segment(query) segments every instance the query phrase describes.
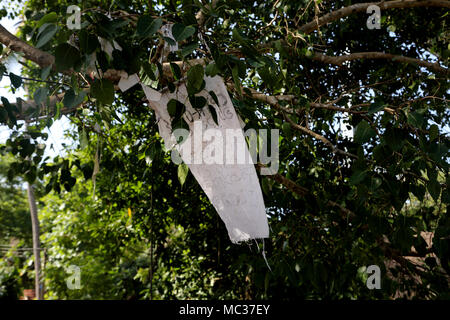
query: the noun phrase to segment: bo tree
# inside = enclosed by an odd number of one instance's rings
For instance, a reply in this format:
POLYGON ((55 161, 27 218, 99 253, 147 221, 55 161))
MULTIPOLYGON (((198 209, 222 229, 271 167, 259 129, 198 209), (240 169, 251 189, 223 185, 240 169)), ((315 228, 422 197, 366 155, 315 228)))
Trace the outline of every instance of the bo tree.
POLYGON ((81 24, 79 29, 68 29, 66 8, 73 4, 65 1, 46 3, 28 0, 21 14, 24 20, 16 37, 0 26, 0 41, 3 45, 3 55, 16 53, 24 67, 22 75, 11 74, 2 65, 2 75, 9 76, 13 90, 26 83, 32 100, 12 102, 2 98, 0 121, 14 131, 2 150, 17 156, 10 173, 24 175, 29 182, 45 179, 47 192, 70 191, 82 174, 97 182, 99 198, 116 208, 125 208, 138 199, 142 230, 151 230, 155 237, 155 250, 169 263, 170 257, 164 255, 171 233, 162 227, 168 218, 162 213, 173 212, 171 218, 189 230, 189 236, 181 245, 203 252, 209 262, 204 268, 226 274, 228 290, 241 290, 232 281, 239 279, 247 284, 240 297, 390 297, 396 292, 413 291, 418 297, 448 297, 450 241, 448 150, 448 58, 450 51, 447 13, 450 1, 387 1, 368 3, 345 1, 159 1, 81 1, 81 24), (195 181, 188 179, 182 192, 175 184, 176 171, 162 152, 153 112, 148 108, 142 91, 135 87, 125 92, 116 91, 121 73, 137 74, 157 90, 171 86, 194 63, 205 65, 205 74, 222 76, 226 82, 235 107, 248 128, 281 128, 280 165, 278 173, 260 178, 272 232, 266 247, 273 272, 268 271, 262 259, 246 252, 243 248, 223 244, 223 226, 214 223, 214 213, 195 181), (75 159, 42 159, 43 130, 65 114, 79 129, 72 137, 80 142, 74 149, 75 159), (382 291, 370 291, 358 277, 371 264, 379 265, 385 275, 382 291), (173 43, 159 32, 162 24, 174 23, 174 36, 179 48, 177 52, 166 53, 164 42, 173 43), (365 10, 375 4, 381 11, 380 28, 368 29, 371 17, 365 10), (422 234, 434 234, 432 245, 424 241, 422 234), (124 187, 137 180, 140 187, 131 191, 124 187), (100 42, 111 45, 111 53, 105 53, 100 42), (88 145, 92 159, 80 153, 88 145), (237 262, 230 265, 223 257, 237 262), (30 124, 24 131, 23 120, 30 124))

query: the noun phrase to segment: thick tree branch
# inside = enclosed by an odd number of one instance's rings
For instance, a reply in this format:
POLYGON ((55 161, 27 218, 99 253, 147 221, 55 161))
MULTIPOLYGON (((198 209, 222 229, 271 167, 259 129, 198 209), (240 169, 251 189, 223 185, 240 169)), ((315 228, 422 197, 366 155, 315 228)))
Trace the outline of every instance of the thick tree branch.
POLYGON ((277 182, 282 185, 283 185, 289 190, 301 196, 306 196, 309 192, 309 190, 301 186, 300 186, 293 181, 289 179, 278 173, 275 173, 277 174, 266 176, 269 178, 277 182))
POLYGON ((340 149, 335 146, 327 139, 323 136, 307 128, 297 124, 290 119, 285 113, 292 113, 292 110, 284 107, 279 104, 279 101, 288 99, 293 100, 294 96, 289 95, 283 96, 278 96, 278 98, 259 93, 255 90, 250 88, 249 90, 251 94, 250 97, 257 100, 267 103, 278 111, 282 112, 285 118, 291 126, 293 128, 309 135, 316 139, 320 140, 326 145, 331 148, 334 153, 353 158, 357 158, 357 156, 353 154, 344 151, 340 149))
MULTIPOLYGON (((26 101, 22 101, 21 106, 19 106, 15 103, 10 103, 18 107, 19 107, 20 113, 16 115, 17 120, 27 120, 30 118, 26 115, 30 114, 30 109, 36 109, 38 106, 34 100, 28 100, 26 101)), ((172 62, 179 66, 182 73, 186 73, 189 68, 195 64, 199 64, 206 65, 206 59, 194 59, 187 61, 180 61, 172 62)), ((121 76, 124 72, 120 70, 109 69, 103 73, 103 78, 111 80, 113 83, 117 83, 120 80, 121 76)), ((49 101, 46 105, 47 108, 51 110, 54 108, 57 102, 61 102, 63 100, 65 93, 61 93, 49 97, 49 101)), ((169 78, 172 77, 172 73, 169 61, 168 63, 163 63, 163 72, 164 76, 169 78)), ((69 108, 65 107, 60 110, 62 115, 71 113, 72 112, 79 108, 82 104, 69 108)), ((89 87, 82 89, 87 93, 89 93, 89 87)), ((114 90, 120 90, 116 85, 114 90)), ((0 108, 4 105, 0 104, 0 108)))
POLYGON ((0 42, 14 51, 20 53, 24 54, 25 59, 32 61, 38 64, 42 69, 50 65, 54 64, 55 59, 53 55, 38 49, 28 44, 24 41, 18 38, 12 34, 1 25, 0 26, 0 42))
MULTIPOLYGON (((251 93, 250 98, 252 98, 273 105, 281 101, 286 101, 295 104, 298 100, 296 96, 292 95, 286 95, 270 96, 263 93, 258 92, 251 88, 247 88, 251 93)), ((338 99, 328 103, 324 103, 310 102, 309 107, 313 109, 325 109, 334 111, 341 112, 356 114, 364 114, 368 111, 360 111, 354 110, 355 105, 350 108, 343 108, 332 105, 336 103, 341 99, 338 99)), ((283 111, 290 114, 300 114, 301 110, 295 110, 291 108, 287 107, 283 107, 283 111)), ((391 113, 395 110, 385 107, 384 111, 391 113)), ((369 103, 363 104, 357 106, 367 106, 371 104, 369 103)))
POLYGON ((318 29, 322 26, 339 19, 350 15, 356 13, 362 12, 366 12, 366 9, 371 5, 375 5, 379 6, 381 10, 384 10, 398 8, 432 7, 439 7, 450 8, 450 1, 440 0, 431 0, 427 1, 413 0, 401 0, 399 1, 387 1, 362 3, 351 5, 347 7, 342 8, 329 13, 300 27, 299 31, 305 34, 308 34, 318 29))
POLYGON ((403 56, 380 52, 361 52, 357 53, 351 53, 351 54, 334 57, 321 54, 322 53, 316 53, 312 56, 312 60, 319 61, 324 63, 336 65, 341 67, 344 62, 349 61, 361 59, 384 59, 391 60, 397 62, 401 62, 405 63, 416 64, 420 66, 425 67, 438 73, 450 74, 450 70, 446 68, 441 67, 438 63, 433 63, 413 58, 403 56))

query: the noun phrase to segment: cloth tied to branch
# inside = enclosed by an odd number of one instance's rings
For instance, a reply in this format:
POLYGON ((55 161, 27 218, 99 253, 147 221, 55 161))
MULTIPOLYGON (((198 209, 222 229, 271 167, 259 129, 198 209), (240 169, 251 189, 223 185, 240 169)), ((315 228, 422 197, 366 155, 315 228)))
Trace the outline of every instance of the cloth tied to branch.
MULTIPOLYGON (((172 94, 168 91, 161 93, 141 83, 143 89, 150 106, 155 111, 158 122, 159 132, 164 141, 166 149, 174 149, 178 151, 182 159, 187 165, 224 222, 231 241, 237 243, 253 239, 268 238, 269 231, 263 198, 256 171, 246 144, 240 122, 227 91, 223 80, 220 76, 210 77, 205 76, 205 89, 195 96, 203 97, 207 100, 207 104, 202 110, 194 109, 189 100, 185 82, 180 83, 172 94), (178 144, 172 130, 171 119, 166 105, 172 99, 176 99, 187 107, 183 117, 189 127, 189 134, 182 144, 178 144), (215 120, 207 105, 215 109, 217 116, 215 120), (223 151, 221 161, 213 161, 221 158, 215 153, 223 151), (227 135, 231 131, 233 135, 233 144, 227 135), (218 105, 212 96, 210 90, 216 94, 218 105), (237 150, 234 150, 234 141, 237 141, 237 150), (211 147, 214 142, 215 148, 211 147), (209 139, 204 138, 208 135, 209 139)), ((139 81, 136 74, 120 80, 119 86, 123 92, 139 81)))

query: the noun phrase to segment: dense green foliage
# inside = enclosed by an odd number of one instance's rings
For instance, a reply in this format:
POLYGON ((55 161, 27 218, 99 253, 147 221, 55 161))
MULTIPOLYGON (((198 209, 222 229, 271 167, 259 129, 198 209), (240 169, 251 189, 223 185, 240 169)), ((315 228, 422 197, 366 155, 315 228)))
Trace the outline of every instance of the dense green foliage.
POLYGON ((0 164, 0 216, 0 239, 16 238, 25 240, 27 245, 31 245, 31 224, 28 209, 26 194, 21 187, 21 180, 14 177, 8 177, 7 174, 10 164, 14 161, 12 157, 2 157, 0 164))
POLYGON ((31 222, 28 210, 28 205, 25 191, 22 188, 22 181, 16 177, 8 177, 7 174, 10 164, 14 161, 10 155, 9 157, 1 157, 0 166, 0 255, 2 258, 0 262, 0 298, 16 299, 20 293, 20 289, 30 284, 30 276, 28 267, 28 263, 31 253, 29 250, 16 250, 16 248, 30 248, 32 243, 31 240, 31 222))
MULTIPOLYGON (((1 170, 11 179, 18 175, 29 181, 43 184, 39 202, 42 246, 46 248, 45 283, 47 298, 108 299, 226 298, 289 299, 390 298, 399 292, 413 293, 420 298, 449 298, 450 251, 449 182, 449 142, 448 77, 449 36, 447 10, 439 7, 382 10, 381 30, 367 30, 365 11, 349 15, 308 34, 298 31, 303 24, 356 1, 218 1, 213 9, 194 0, 162 1, 79 1, 83 11, 81 31, 66 28, 68 1, 28 1, 22 13, 25 18, 19 33, 21 38, 56 57, 55 69, 38 67, 29 61, 21 76, 9 74, 12 89, 22 87, 26 77, 45 81, 26 81, 31 97, 41 107, 28 109, 31 122, 26 130, 18 119, 23 119, 18 106, 2 97, 0 121, 14 132, 0 151, 14 155, 15 163, 1 162, 1 170), (164 150, 155 119, 138 85, 125 92, 114 91, 114 79, 90 79, 87 70, 92 52, 97 52, 96 71, 125 70, 128 74, 137 73, 154 89, 174 88, 174 80, 181 78, 181 71, 172 63, 170 77, 165 74, 159 58, 162 36, 156 31, 166 22, 172 22, 180 51, 168 55, 168 62, 206 57, 206 70, 194 66, 186 76, 191 97, 203 88, 203 73, 220 75, 227 81, 234 106, 248 128, 281 129, 279 174, 297 185, 295 189, 271 176, 260 176, 271 232, 264 244, 231 245, 222 221, 191 174, 181 185, 177 168, 164 150), (65 114, 75 126, 68 134, 74 142, 62 156, 44 159, 45 129, 65 114), (382 52, 439 63, 441 71, 392 59, 357 59, 338 66, 314 59, 319 53, 334 57, 357 52, 382 52), (376 264, 382 269, 382 291, 366 288, 364 267, 376 264), (65 284, 69 265, 81 267, 81 290, 69 290, 65 284), (273 96, 282 94, 296 97, 273 104, 255 98, 249 88, 273 96), (101 50, 97 36, 118 43, 123 51, 114 50, 111 57, 101 50), (65 92, 64 100, 49 109, 46 96, 65 92), (426 259, 419 267, 406 258, 414 245, 416 255, 426 259), (434 233, 433 247, 427 248, 420 234, 424 231, 434 233), (385 262, 394 260, 398 263, 388 278, 385 262), (353 139, 343 133, 346 126, 354 131, 353 139), (196 18, 198 10, 205 12, 203 22, 196 18), (267 253, 268 269, 261 251, 267 253)), ((0 236, 29 239, 29 223, 24 220, 21 188, 16 184, 12 191, 0 190, 0 220, 14 221, 15 229, 0 229, 0 236)))

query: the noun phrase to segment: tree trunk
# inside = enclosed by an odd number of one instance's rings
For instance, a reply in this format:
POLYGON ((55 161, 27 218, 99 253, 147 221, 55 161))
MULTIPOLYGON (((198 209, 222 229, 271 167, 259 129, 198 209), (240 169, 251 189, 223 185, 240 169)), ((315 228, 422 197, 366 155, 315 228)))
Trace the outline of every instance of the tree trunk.
POLYGON ((27 191, 30 211, 32 224, 33 251, 34 258, 35 278, 35 294, 37 300, 43 300, 43 293, 41 289, 40 275, 41 271, 40 246, 40 241, 39 237, 40 231, 35 196, 33 187, 29 182, 27 191))

